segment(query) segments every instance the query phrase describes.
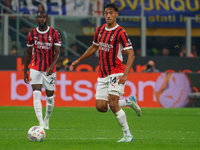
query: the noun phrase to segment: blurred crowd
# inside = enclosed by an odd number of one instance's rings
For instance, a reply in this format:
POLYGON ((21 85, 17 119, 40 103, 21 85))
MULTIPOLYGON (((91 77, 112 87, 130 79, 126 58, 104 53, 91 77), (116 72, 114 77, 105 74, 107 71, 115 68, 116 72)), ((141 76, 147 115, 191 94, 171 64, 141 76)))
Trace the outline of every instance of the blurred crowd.
MULTIPOLYGON (((177 44, 175 47, 176 49, 176 53, 169 49, 170 48, 165 47, 159 50, 160 49, 154 48, 147 50, 147 56, 166 56, 164 57, 169 56, 175 56, 186 57, 186 46, 184 45, 183 44, 180 48, 177 44)), ((200 56, 200 51, 198 51, 195 45, 192 45, 192 47, 190 57, 196 57, 200 56)), ((135 55, 137 56, 141 56, 141 50, 142 49, 138 48, 136 49, 135 50, 135 55)))
POLYGON ((71 63, 68 58, 62 57, 60 57, 57 63, 56 67, 56 71, 69 71, 69 66, 70 68, 71 63))
MULTIPOLYGON (((161 37, 163 38, 153 38, 146 40, 148 41, 147 46, 147 56, 165 56, 163 57, 171 56, 175 56, 186 57, 186 47, 185 45, 181 45, 167 46, 161 47, 161 45, 172 45, 171 43, 177 42, 173 40, 169 40, 169 38, 161 37), (165 44, 168 43, 170 44, 165 44)), ((20 36, 19 41, 20 39, 20 45, 16 43, 16 34, 13 30, 9 28, 9 33, 12 43, 10 47, 10 55, 18 55, 18 52, 20 48, 25 49, 26 47, 26 38, 24 38, 28 33, 30 31, 34 28, 29 24, 27 22, 31 21, 29 17, 29 14, 25 12, 23 15, 23 19, 20 19, 20 24, 19 28, 20 32, 24 35, 24 37, 20 36)), ((61 56, 65 57, 72 56, 76 56, 76 53, 82 55, 86 49, 76 43, 70 43, 69 45, 69 49, 66 49, 68 48, 62 46, 61 51, 61 56)), ((130 40, 134 42, 133 43, 134 51, 136 56, 141 56, 141 49, 137 47, 139 42, 133 39, 130 40)), ((190 57, 195 57, 200 56, 200 50, 196 47, 199 45, 193 45, 192 48, 191 52, 190 57)), ((8 10, 14 11, 11 4, 11 0, 3 0, 2 3, 8 10)), ((12 16, 13 17, 9 17, 9 25, 14 28, 16 28, 16 17, 12 16)), ((45 10, 44 6, 40 3, 37 7, 37 11, 35 13, 42 10, 45 10)), ((11 12, 4 9, 3 8, 3 13, 6 14, 11 14, 11 12)), ((36 19, 32 21, 35 25, 37 23, 36 19)), ((178 41, 178 44, 179 43, 183 43, 183 40, 182 42, 178 41)), ((90 41, 91 43, 91 39, 87 39, 90 41)), ((65 40, 61 42, 65 43, 65 40)))

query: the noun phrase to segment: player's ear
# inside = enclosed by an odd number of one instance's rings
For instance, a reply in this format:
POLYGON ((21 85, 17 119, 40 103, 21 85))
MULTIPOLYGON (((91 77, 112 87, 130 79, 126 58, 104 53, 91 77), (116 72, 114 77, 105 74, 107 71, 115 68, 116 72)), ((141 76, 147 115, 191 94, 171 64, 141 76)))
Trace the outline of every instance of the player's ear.
POLYGON ((118 16, 118 12, 116 12, 116 16, 118 16))

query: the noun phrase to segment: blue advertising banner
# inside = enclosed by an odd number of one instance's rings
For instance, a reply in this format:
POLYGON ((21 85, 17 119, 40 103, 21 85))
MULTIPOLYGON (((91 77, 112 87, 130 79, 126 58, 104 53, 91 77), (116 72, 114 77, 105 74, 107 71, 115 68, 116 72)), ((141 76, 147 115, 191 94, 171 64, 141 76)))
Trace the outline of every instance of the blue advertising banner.
MULTIPOLYGON (((74 16, 102 16, 103 14, 103 10, 104 0, 14 0, 11 2, 11 6, 13 10, 13 11, 18 12, 22 14, 25 13, 32 14, 36 14, 37 10, 38 10, 38 6, 42 6, 45 11, 50 15, 55 15, 74 16)), ((0 1, 4 1, 2 0, 0 0, 0 1)))
MULTIPOLYGON (((119 16, 141 16, 142 6, 143 3, 144 14, 146 17, 147 27, 185 27, 186 23, 186 17, 191 16, 189 17, 193 17, 200 18, 200 0, 104 0, 104 4, 108 3, 109 2, 115 2, 119 7, 119 16)), ((118 20, 118 23, 123 26, 134 26, 138 27, 138 24, 140 27, 140 19, 136 19, 122 18, 118 20)), ((200 20, 196 19, 192 22, 192 27, 200 27, 200 20)))

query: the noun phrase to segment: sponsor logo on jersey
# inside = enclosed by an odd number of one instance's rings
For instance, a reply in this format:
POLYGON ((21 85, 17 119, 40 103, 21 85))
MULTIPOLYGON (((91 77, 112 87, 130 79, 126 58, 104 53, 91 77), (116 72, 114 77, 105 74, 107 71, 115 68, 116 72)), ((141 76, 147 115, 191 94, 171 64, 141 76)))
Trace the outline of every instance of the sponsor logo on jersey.
POLYGON ((99 46, 102 48, 100 49, 108 52, 110 51, 110 48, 113 48, 113 45, 107 43, 101 42, 99 42, 99 46))
POLYGON ((50 49, 51 46, 52 48, 52 43, 44 43, 39 41, 35 41, 35 45, 37 45, 37 48, 40 49, 50 49))

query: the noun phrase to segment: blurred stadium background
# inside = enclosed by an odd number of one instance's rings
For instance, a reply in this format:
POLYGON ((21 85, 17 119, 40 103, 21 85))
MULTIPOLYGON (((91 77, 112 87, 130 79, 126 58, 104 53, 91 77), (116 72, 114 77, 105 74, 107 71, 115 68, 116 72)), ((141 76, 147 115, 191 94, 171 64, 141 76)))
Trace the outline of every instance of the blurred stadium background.
MULTIPOLYGON (((140 107, 199 107, 200 75, 199 63, 200 49, 200 9, 200 0, 182 0, 178 1, 168 0, 163 1, 159 0, 130 1, 124 0, 111 0, 116 2, 119 7, 119 16, 116 22, 126 30, 132 42, 136 58, 126 85, 126 92, 124 97, 128 97, 132 94, 137 94, 140 107), (156 68, 161 72, 155 73, 144 72, 146 65, 149 60, 154 60, 156 68), (167 76, 170 76, 167 86, 161 90, 163 82, 167 76)), ((2 0, 0 4, 0 31, 0 68, 1 72, 0 79, 2 87, 6 87, 1 90, 4 101, 0 101, 0 106, 32 106, 32 94, 30 85, 23 84, 23 66, 24 54, 26 47, 26 38, 28 31, 37 26, 35 16, 39 5, 42 5, 49 15, 50 19, 49 26, 53 27, 60 31, 62 38, 62 51, 60 59, 57 65, 58 77, 56 91, 57 102, 55 106, 87 106, 94 107, 95 101, 95 90, 98 67, 98 63, 97 54, 95 54, 80 64, 75 68, 75 72, 66 72, 70 63, 83 53, 92 43, 95 28, 105 22, 103 14, 103 8, 104 4, 110 1, 110 0, 67 0, 57 1, 35 0, 2 0), (79 72, 83 72, 84 76, 79 72)), ((124 62, 126 62, 126 56, 124 56, 124 62)), ((45 96, 42 101, 45 103, 45 96)))

